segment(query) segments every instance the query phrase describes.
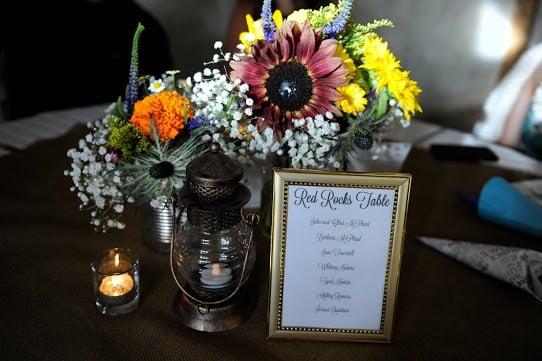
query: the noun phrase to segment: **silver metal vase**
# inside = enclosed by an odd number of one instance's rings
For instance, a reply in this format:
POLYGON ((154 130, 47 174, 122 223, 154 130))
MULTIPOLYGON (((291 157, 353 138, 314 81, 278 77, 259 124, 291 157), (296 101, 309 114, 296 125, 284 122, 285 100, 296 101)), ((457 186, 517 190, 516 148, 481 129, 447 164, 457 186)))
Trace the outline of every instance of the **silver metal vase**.
POLYGON ((147 204, 144 209, 144 216, 143 239, 147 245, 158 252, 169 253, 170 249, 173 226, 172 220, 173 221, 172 205, 169 203, 158 208, 154 208, 147 204))

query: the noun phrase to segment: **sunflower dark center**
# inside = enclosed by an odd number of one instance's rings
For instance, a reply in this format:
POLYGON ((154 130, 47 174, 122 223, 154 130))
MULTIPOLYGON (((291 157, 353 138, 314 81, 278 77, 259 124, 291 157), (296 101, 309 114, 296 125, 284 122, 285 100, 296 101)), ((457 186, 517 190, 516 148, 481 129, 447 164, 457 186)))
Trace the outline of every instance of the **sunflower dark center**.
POLYGON ((165 161, 161 162, 153 165, 149 170, 149 175, 154 178, 159 179, 170 177, 174 172, 174 167, 172 163, 165 161))
POLYGON ((271 69, 267 80, 265 86, 270 101, 278 106, 283 111, 295 111, 299 110, 309 103, 312 96, 312 80, 308 73, 307 68, 296 60, 280 63, 271 69))

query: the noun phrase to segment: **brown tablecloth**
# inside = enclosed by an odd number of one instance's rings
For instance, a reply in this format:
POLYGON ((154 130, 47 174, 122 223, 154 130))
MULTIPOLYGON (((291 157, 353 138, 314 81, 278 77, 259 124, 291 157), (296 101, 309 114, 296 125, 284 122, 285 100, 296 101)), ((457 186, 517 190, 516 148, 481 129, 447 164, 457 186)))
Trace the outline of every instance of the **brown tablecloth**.
POLYGON ((177 291, 169 273, 167 256, 150 251, 142 241, 139 213, 130 212, 127 229, 105 235, 95 234, 88 223, 88 215, 77 211, 78 203, 74 194, 69 193, 70 179, 62 174, 67 165, 66 152, 84 132, 79 127, 63 138, 38 144, 24 152, 0 158, 0 276, 2 292, 0 298, 1 325, 0 357, 5 360, 358 360, 542 360, 542 304, 526 293, 468 268, 418 243, 414 236, 424 235, 516 246, 542 250, 542 241, 481 221, 455 197, 458 191, 476 193, 491 175, 501 175, 512 181, 529 176, 481 165, 437 162, 425 151, 413 150, 403 170, 414 175, 392 344, 364 344, 266 340, 266 328, 268 244, 260 238, 256 275, 259 282, 259 301, 255 312, 247 323, 234 330, 216 334, 204 334, 184 327, 177 322, 171 309, 172 301, 177 291), (140 255, 142 296, 139 308, 134 313, 116 318, 107 318, 97 313, 94 306, 89 261, 102 250, 114 246, 134 248, 140 255))

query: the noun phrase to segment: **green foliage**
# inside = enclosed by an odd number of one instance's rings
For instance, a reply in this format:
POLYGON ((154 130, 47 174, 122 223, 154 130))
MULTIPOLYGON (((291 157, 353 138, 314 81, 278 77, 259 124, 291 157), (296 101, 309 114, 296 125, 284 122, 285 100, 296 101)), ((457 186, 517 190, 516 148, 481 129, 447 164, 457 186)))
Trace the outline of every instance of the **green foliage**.
POLYGON ((131 51, 131 61, 132 63, 136 63, 138 62, 138 58, 139 46, 140 37, 145 28, 141 23, 138 23, 136 30, 133 36, 132 48, 131 51))
POLYGON ((149 95, 151 95, 151 93, 148 88, 149 88, 150 82, 150 76, 148 75, 143 75, 138 77, 138 85, 141 92, 142 90, 142 94, 139 94, 140 98, 142 99, 149 95))
POLYGON ((125 98, 125 108, 128 114, 131 115, 134 105, 138 98, 138 67, 139 43, 141 34, 145 28, 139 22, 133 38, 131 53, 131 57, 128 82, 126 89, 125 98))
POLYGON ((307 16, 309 21, 312 28, 317 29, 322 27, 326 25, 332 21, 336 17, 339 12, 341 6, 342 0, 340 0, 338 5, 331 3, 328 6, 322 7, 318 10, 309 10, 307 16))
POLYGON ((370 78, 369 74, 366 69, 360 68, 358 67, 353 77, 352 82, 356 83, 362 87, 364 89, 371 89, 370 78))
POLYGON ((388 105, 389 95, 386 91, 382 91, 369 109, 357 116, 347 116, 348 130, 340 136, 340 145, 336 151, 338 153, 352 150, 355 138, 356 139, 367 136, 371 136, 379 131, 382 125, 388 110, 388 105))
POLYGON ((388 27, 393 28, 394 24, 391 20, 387 19, 379 19, 367 24, 355 24, 351 26, 352 30, 351 31, 358 35, 364 35, 373 32, 377 29, 381 27, 388 27))
POLYGON ((119 96, 116 103, 114 108, 112 112, 112 116, 113 116, 120 119, 125 119, 127 115, 124 109, 124 104, 123 106, 122 98, 119 96))
POLYGON ((380 19, 364 25, 360 24, 352 24, 347 27, 343 33, 339 36, 339 40, 343 46, 347 51, 354 61, 359 61, 362 55, 361 48, 363 43, 364 37, 368 34, 373 33, 377 29, 381 27, 389 27, 393 28, 394 24, 391 20, 385 19, 380 19))
POLYGON ((376 101, 376 106, 374 111, 374 115, 376 119, 380 119, 387 113, 389 97, 388 91, 384 89, 378 95, 378 97, 376 101))
POLYGON ((136 128, 129 123, 124 121, 116 116, 111 115, 108 122, 110 130, 110 133, 107 145, 111 148, 121 151, 124 158, 128 158, 139 155, 148 149, 149 145, 148 139, 140 134, 136 128))

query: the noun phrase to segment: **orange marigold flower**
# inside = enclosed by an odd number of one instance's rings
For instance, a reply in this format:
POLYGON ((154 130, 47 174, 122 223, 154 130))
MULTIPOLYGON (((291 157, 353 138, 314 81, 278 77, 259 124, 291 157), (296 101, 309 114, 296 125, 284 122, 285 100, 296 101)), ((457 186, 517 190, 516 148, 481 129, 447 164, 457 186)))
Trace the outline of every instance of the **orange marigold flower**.
POLYGON ((130 122, 143 134, 147 136, 151 136, 151 118, 153 119, 160 138, 162 140, 174 139, 185 126, 186 118, 195 115, 190 106, 189 100, 174 91, 164 91, 162 92, 150 95, 135 103, 133 113, 130 122))

